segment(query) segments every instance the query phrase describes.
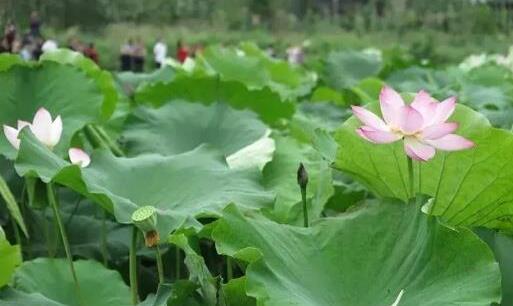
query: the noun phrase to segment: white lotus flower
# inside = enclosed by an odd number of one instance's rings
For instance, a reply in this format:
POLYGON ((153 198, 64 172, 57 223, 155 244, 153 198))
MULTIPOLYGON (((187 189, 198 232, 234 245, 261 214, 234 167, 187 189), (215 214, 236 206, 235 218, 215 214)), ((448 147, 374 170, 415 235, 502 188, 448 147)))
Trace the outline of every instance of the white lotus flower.
POLYGON ((69 158, 72 164, 78 165, 83 168, 87 167, 90 163, 90 156, 85 152, 79 148, 70 148, 68 152, 69 158))
POLYGON ((36 113, 33 120, 32 124, 30 126, 31 131, 38 140, 50 149, 57 145, 60 140, 62 133, 63 128, 62 121, 60 115, 56 117, 54 121, 53 121, 50 113, 44 108, 40 108, 36 113))
POLYGON ((15 128, 5 125, 3 125, 4 134, 11 145, 17 150, 19 150, 20 144, 20 139, 18 139, 19 134, 23 128, 30 125, 31 124, 25 121, 19 120, 18 120, 17 124, 17 128, 15 128))
POLYGON ((19 133, 24 127, 28 126, 36 138, 47 147, 51 149, 59 143, 62 133, 63 127, 61 117, 59 116, 53 121, 50 113, 44 108, 40 108, 36 113, 31 123, 19 120, 18 123, 17 129, 4 125, 4 134, 13 147, 18 150, 20 145, 20 140, 18 139, 19 133))

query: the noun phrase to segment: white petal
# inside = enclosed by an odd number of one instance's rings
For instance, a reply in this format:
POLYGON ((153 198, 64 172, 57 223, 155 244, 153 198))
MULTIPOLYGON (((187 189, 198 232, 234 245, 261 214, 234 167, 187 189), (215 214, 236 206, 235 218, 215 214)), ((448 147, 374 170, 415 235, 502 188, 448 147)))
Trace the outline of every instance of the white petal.
POLYGON ((62 120, 60 116, 60 114, 51 125, 50 134, 50 147, 53 147, 59 143, 62 134, 63 128, 62 120))
POLYGON ((70 148, 68 152, 71 163, 74 164, 78 165, 83 168, 87 167, 90 163, 90 159, 89 155, 82 150, 78 148, 70 148))
POLYGON ((11 145, 17 150, 18 150, 20 145, 20 141, 18 138, 19 130, 16 129, 12 127, 5 125, 3 125, 3 128, 4 134, 11 145))
POLYGON ((52 147, 51 143, 50 130, 51 132, 52 121, 50 113, 44 108, 40 108, 36 113, 33 120, 32 124, 30 126, 31 131, 38 140, 48 147, 52 147))

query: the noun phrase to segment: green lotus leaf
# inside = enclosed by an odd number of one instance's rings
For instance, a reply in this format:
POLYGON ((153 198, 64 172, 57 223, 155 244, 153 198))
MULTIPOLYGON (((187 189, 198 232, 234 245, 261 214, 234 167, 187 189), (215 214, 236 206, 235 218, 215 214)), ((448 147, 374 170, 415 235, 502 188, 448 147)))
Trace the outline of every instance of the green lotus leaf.
POLYGON ((142 106, 134 110, 133 114, 127 120, 123 137, 127 152, 130 157, 145 153, 158 153, 164 155, 169 155, 187 152, 203 144, 208 144, 222 152, 225 156, 229 156, 265 137, 268 132, 269 128, 259 120, 255 113, 245 110, 235 110, 225 104, 220 103, 205 105, 180 101, 175 101, 155 109, 142 106))
POLYGON ((20 175, 36 175, 46 182, 53 180, 83 194, 113 213, 119 223, 131 223, 131 214, 140 207, 150 205, 157 209, 158 217, 157 227, 163 236, 184 224, 200 226, 195 217, 218 216, 226 205, 233 202, 247 209, 258 209, 266 206, 272 202, 273 194, 262 187, 260 172, 256 169, 233 170, 229 168, 223 155, 213 149, 203 146, 191 151, 178 155, 166 156, 151 154, 130 158, 119 158, 104 150, 95 151, 91 156, 92 163, 86 168, 81 169, 75 165, 71 165, 40 144, 29 131, 22 131, 21 146, 15 166, 20 175))
POLYGON ((170 66, 165 66, 161 68, 150 73, 136 73, 128 71, 129 72, 122 72, 115 74, 118 82, 126 94, 131 95, 145 86, 151 84, 158 82, 166 82, 171 81, 174 77, 175 73, 174 69, 170 66))
POLYGON ((205 104, 211 104, 217 102, 224 102, 236 109, 249 109, 257 113, 261 119, 268 124, 277 125, 281 119, 290 119, 294 112, 294 103, 282 100, 279 95, 273 92, 267 87, 260 89, 249 89, 242 83, 235 81, 225 81, 215 77, 202 77, 188 76, 180 75, 170 82, 160 82, 153 84, 149 84, 136 93, 135 100, 140 103, 148 103, 158 106, 174 100, 184 100, 192 102, 199 102, 205 104))
POLYGON ((69 269, 69 265, 65 259, 59 259, 40 258, 24 263, 18 268, 13 276, 13 287, 0 293, 0 304, 8 306, 25 306, 29 305, 46 306, 80 306, 84 305, 107 306, 131 306, 129 287, 125 284, 117 271, 107 269, 97 262, 82 260, 75 261, 74 263, 80 287, 80 297, 78 294, 69 269))
POLYGON ((359 81, 369 77, 376 76, 380 71, 382 67, 382 60, 379 55, 352 50, 331 52, 326 60, 325 73, 326 82, 333 88, 340 90, 352 87, 358 84, 359 81))
POLYGON ((327 163, 318 152, 310 146, 300 143, 293 138, 283 137, 275 137, 277 150, 272 161, 266 165, 263 171, 265 185, 276 192, 276 200, 274 209, 274 213, 277 218, 284 222, 293 222, 302 218, 302 200, 299 186, 297 182, 297 171, 300 163, 304 164, 308 173, 309 181, 307 188, 307 201, 309 209, 309 215, 311 219, 318 218, 323 210, 324 206, 333 193, 332 178, 332 172, 327 163))
POLYGON ((479 228, 477 231, 478 235, 486 242, 493 251, 500 267, 502 278, 501 282, 502 286, 502 299, 500 305, 503 306, 509 306, 513 305, 513 237, 492 230, 479 228))
MULTIPOLYGON (((454 225, 481 226, 493 228, 513 228, 510 217, 513 213, 513 182, 511 178, 513 174, 513 136, 511 132, 491 127, 488 121, 480 114, 460 104, 450 121, 458 122, 460 126, 456 132, 475 142, 476 146, 469 150, 454 152, 438 152, 434 160, 414 166, 416 179, 420 169, 421 183, 420 192, 435 197, 432 207, 432 214, 441 216, 447 222, 454 225)), ((357 135, 355 130, 360 124, 355 118, 351 118, 338 130, 335 138, 340 147, 335 161, 336 167, 348 173, 367 187, 376 195, 382 197, 394 197, 406 200, 409 182, 408 177, 406 156, 401 142, 388 145, 375 145, 364 140, 357 135)), ((418 191, 418 180, 416 180, 416 188, 418 191)))
POLYGON ((0 55, 0 71, 4 71, 9 70, 11 66, 16 65, 22 65, 27 63, 24 63, 21 57, 16 54, 3 53, 1 54, 0 55))
POLYGON ((238 49, 215 46, 210 47, 205 50, 197 61, 197 66, 211 73, 220 75, 223 80, 241 82, 253 89, 260 89, 267 86, 279 94, 285 99, 293 99, 308 94, 316 83, 317 78, 315 74, 304 69, 298 66, 293 66, 282 60, 271 58, 255 45, 251 43, 242 43, 238 49))
POLYGON ((97 85, 101 90, 103 94, 102 116, 105 120, 111 117, 115 110, 118 96, 114 80, 111 73, 100 68, 93 61, 86 57, 81 53, 72 51, 67 49, 60 49, 50 52, 46 52, 41 56, 40 61, 52 61, 63 64, 69 64, 79 68, 91 78, 94 79, 97 85))
MULTIPOLYGON (((26 65, 14 65, 8 70, 0 72, 0 104, 2 108, 0 115, 0 124, 6 124, 12 126, 16 126, 17 119, 31 122, 38 108, 44 107, 50 111, 54 118, 58 115, 62 116, 63 126, 63 131, 60 143, 53 149, 60 155, 66 155, 72 136, 86 124, 100 120, 104 97, 95 80, 77 68, 69 65, 58 64, 52 61, 45 61, 40 64, 30 66, 26 65)), ((11 159, 15 157, 16 151, 8 142, 4 135, 0 135, 0 153, 11 159)))
POLYGON ((257 298, 257 305, 274 306, 299 305, 305 306, 332 305, 391 305, 396 301, 403 306, 468 305, 489 305, 500 300, 500 271, 491 251, 475 234, 464 228, 456 230, 444 226, 435 218, 423 214, 417 205, 407 205, 396 200, 387 200, 379 202, 375 201, 358 209, 335 218, 322 219, 308 229, 275 223, 257 214, 247 218, 233 206, 228 206, 213 233, 218 252, 249 262, 246 271, 246 291, 248 295, 257 298))
POLYGON ((9 281, 16 267, 21 264, 22 260, 20 247, 16 245, 12 246, 7 240, 4 233, 2 228, 0 226, 0 288, 6 285, 9 281))

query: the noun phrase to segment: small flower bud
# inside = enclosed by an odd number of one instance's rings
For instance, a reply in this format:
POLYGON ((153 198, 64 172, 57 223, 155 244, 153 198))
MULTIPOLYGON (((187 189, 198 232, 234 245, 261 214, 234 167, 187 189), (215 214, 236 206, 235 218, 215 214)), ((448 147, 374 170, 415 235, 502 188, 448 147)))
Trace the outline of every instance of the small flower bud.
POLYGON ((306 169, 302 163, 300 163, 297 173, 297 181, 301 189, 306 189, 308 182, 308 174, 306 170, 306 169))

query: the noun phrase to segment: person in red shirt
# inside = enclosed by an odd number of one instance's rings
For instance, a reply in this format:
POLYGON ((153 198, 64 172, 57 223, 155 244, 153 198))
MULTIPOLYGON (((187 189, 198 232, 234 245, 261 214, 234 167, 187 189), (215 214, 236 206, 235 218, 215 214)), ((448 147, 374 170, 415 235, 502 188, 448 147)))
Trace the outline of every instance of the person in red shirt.
POLYGON ((97 64, 99 64, 99 55, 95 47, 94 43, 90 43, 84 50, 84 55, 92 60, 97 64))
POLYGON ((189 51, 187 47, 183 44, 181 40, 178 40, 177 45, 177 52, 176 56, 178 60, 180 63, 184 63, 185 61, 189 56, 189 51))

